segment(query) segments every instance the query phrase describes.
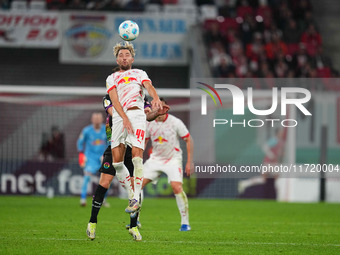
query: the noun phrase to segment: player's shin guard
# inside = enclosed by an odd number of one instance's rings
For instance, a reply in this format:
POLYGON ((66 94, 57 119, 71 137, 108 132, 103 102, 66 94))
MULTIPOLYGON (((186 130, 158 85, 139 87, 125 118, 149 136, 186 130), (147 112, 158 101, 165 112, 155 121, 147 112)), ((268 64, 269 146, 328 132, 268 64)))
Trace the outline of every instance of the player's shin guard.
MULTIPOLYGON (((142 206, 142 202, 144 197, 144 193, 143 190, 141 190, 138 203, 139 203, 139 207, 141 208, 142 206)), ((135 213, 131 213, 130 216, 130 218, 138 218, 137 221, 139 221, 139 218, 140 210, 136 211, 135 213)))
POLYGON ((139 157, 134 157, 132 160, 132 162, 134 166, 134 180, 135 178, 134 186, 135 191, 134 193, 134 197, 132 197, 138 201, 139 201, 142 188, 143 178, 144 174, 143 173, 143 159, 139 157))
POLYGON ((136 227, 137 225, 138 218, 139 216, 139 212, 137 212, 135 216, 136 217, 130 217, 130 228, 136 227))
MULTIPOLYGON (((140 211, 135 214, 137 215, 133 215, 135 216, 130 218, 131 219, 130 222, 130 226, 133 227, 138 226, 139 219, 140 213, 140 211)), ((141 208, 142 204, 144 198, 144 194, 143 190, 141 190, 139 200, 139 204, 141 208)))
POLYGON ((141 206, 144 199, 144 192, 142 189, 140 193, 139 202, 140 206, 141 206))
POLYGON ((81 191, 81 199, 86 199, 87 194, 87 190, 88 184, 90 181, 90 176, 88 175, 84 175, 82 188, 81 191))
POLYGON ((125 188, 128 192, 129 199, 132 199, 134 195, 131 182, 130 180, 131 178, 128 170, 124 164, 124 162, 119 162, 117 163, 113 163, 113 167, 115 168, 116 172, 116 176, 119 182, 123 188, 125 188))
POLYGON ((97 223, 97 216, 98 214, 104 199, 104 197, 107 191, 108 190, 100 185, 98 185, 92 200, 92 208, 90 222, 93 223, 97 223))
POLYGON ((189 225, 189 211, 188 200, 186 195, 184 191, 180 192, 182 193, 175 194, 177 204, 179 211, 181 215, 181 224, 185 224, 189 225))

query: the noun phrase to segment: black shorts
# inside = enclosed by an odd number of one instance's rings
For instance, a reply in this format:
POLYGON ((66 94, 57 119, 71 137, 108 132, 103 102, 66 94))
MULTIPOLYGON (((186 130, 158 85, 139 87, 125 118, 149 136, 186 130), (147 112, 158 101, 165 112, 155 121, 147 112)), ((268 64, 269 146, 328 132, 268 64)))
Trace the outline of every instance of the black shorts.
MULTIPOLYGON (((108 146, 103 155, 103 161, 101 166, 99 170, 99 172, 112 175, 114 176, 116 175, 116 171, 114 167, 112 165, 112 155, 111 146, 108 146)), ((130 174, 130 176, 133 176, 133 169, 134 169, 132 161, 132 151, 131 147, 127 146, 126 149, 124 161, 124 163, 128 170, 130 174)))

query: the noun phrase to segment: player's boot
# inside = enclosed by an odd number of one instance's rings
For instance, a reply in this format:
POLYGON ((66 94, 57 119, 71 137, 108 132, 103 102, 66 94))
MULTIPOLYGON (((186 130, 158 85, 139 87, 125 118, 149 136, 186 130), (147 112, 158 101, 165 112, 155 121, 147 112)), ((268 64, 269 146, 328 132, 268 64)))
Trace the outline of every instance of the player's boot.
POLYGON ((85 207, 86 205, 86 199, 80 199, 80 206, 85 207))
POLYGON ((86 232, 88 237, 92 240, 96 239, 95 238, 95 232, 97 223, 93 223, 89 222, 87 228, 86 232))
POLYGON ((102 205, 107 208, 110 208, 110 203, 107 202, 105 198, 102 205))
POLYGON ((139 210, 140 206, 137 200, 135 199, 133 199, 129 201, 129 205, 125 210, 126 213, 133 213, 138 210, 139 210))
POLYGON ((190 225, 184 224, 182 224, 180 230, 181 231, 190 231, 191 229, 190 225))
MULTIPOLYGON (((137 226, 139 229, 143 227, 142 226, 140 222, 138 220, 137 222, 137 226)), ((129 229, 130 228, 130 224, 127 224, 126 227, 126 229, 129 229)))
POLYGON ((246 183, 245 182, 241 180, 241 181, 238 182, 238 193, 239 195, 244 193, 244 192, 246 188, 246 184, 245 186, 246 183))
POLYGON ((141 207, 139 207, 135 212, 131 213, 130 214, 130 218, 135 218, 140 211, 141 211, 141 207))
POLYGON ((142 239, 142 237, 140 233, 139 232, 138 227, 132 227, 134 228, 130 228, 129 231, 129 232, 133 237, 135 241, 141 241, 142 239))

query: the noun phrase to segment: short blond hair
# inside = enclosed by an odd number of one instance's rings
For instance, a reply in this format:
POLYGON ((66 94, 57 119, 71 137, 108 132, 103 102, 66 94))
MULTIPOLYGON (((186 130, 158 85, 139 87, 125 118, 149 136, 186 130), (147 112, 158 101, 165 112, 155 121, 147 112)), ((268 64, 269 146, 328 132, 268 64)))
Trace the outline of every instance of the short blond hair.
POLYGON ((133 58, 134 56, 135 58, 135 50, 133 44, 126 41, 124 44, 118 43, 113 47, 113 52, 115 57, 117 57, 120 50, 126 49, 129 50, 133 58))

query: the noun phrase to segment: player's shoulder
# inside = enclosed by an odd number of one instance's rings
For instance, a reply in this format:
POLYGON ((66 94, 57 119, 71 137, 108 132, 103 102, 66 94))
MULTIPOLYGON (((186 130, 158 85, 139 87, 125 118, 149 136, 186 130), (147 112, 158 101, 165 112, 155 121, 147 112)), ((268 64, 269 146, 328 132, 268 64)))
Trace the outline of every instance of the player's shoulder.
POLYGON ((135 68, 130 70, 132 71, 130 72, 134 73, 139 74, 145 73, 145 71, 141 69, 135 68))
POLYGON ((184 125, 185 126, 184 122, 179 118, 173 115, 169 114, 168 113, 168 117, 167 119, 169 122, 170 123, 175 126, 180 126, 184 125))
POLYGON ((168 114, 167 119, 169 122, 176 122, 180 121, 181 123, 181 120, 177 117, 171 114, 168 114))
POLYGON ((116 73, 111 73, 113 74, 108 75, 106 81, 108 82, 112 81, 111 82, 114 80, 115 74, 116 73))
POLYGON ((86 133, 91 132, 93 126, 91 124, 89 125, 88 125, 83 128, 83 132, 86 133))
POLYGON ((113 80, 118 77, 122 75, 124 72, 119 71, 115 71, 117 72, 114 72, 109 75, 108 74, 107 80, 110 79, 111 80, 112 79, 113 80))
POLYGON ((142 69, 134 68, 130 70, 132 71, 130 72, 144 72, 142 69))

